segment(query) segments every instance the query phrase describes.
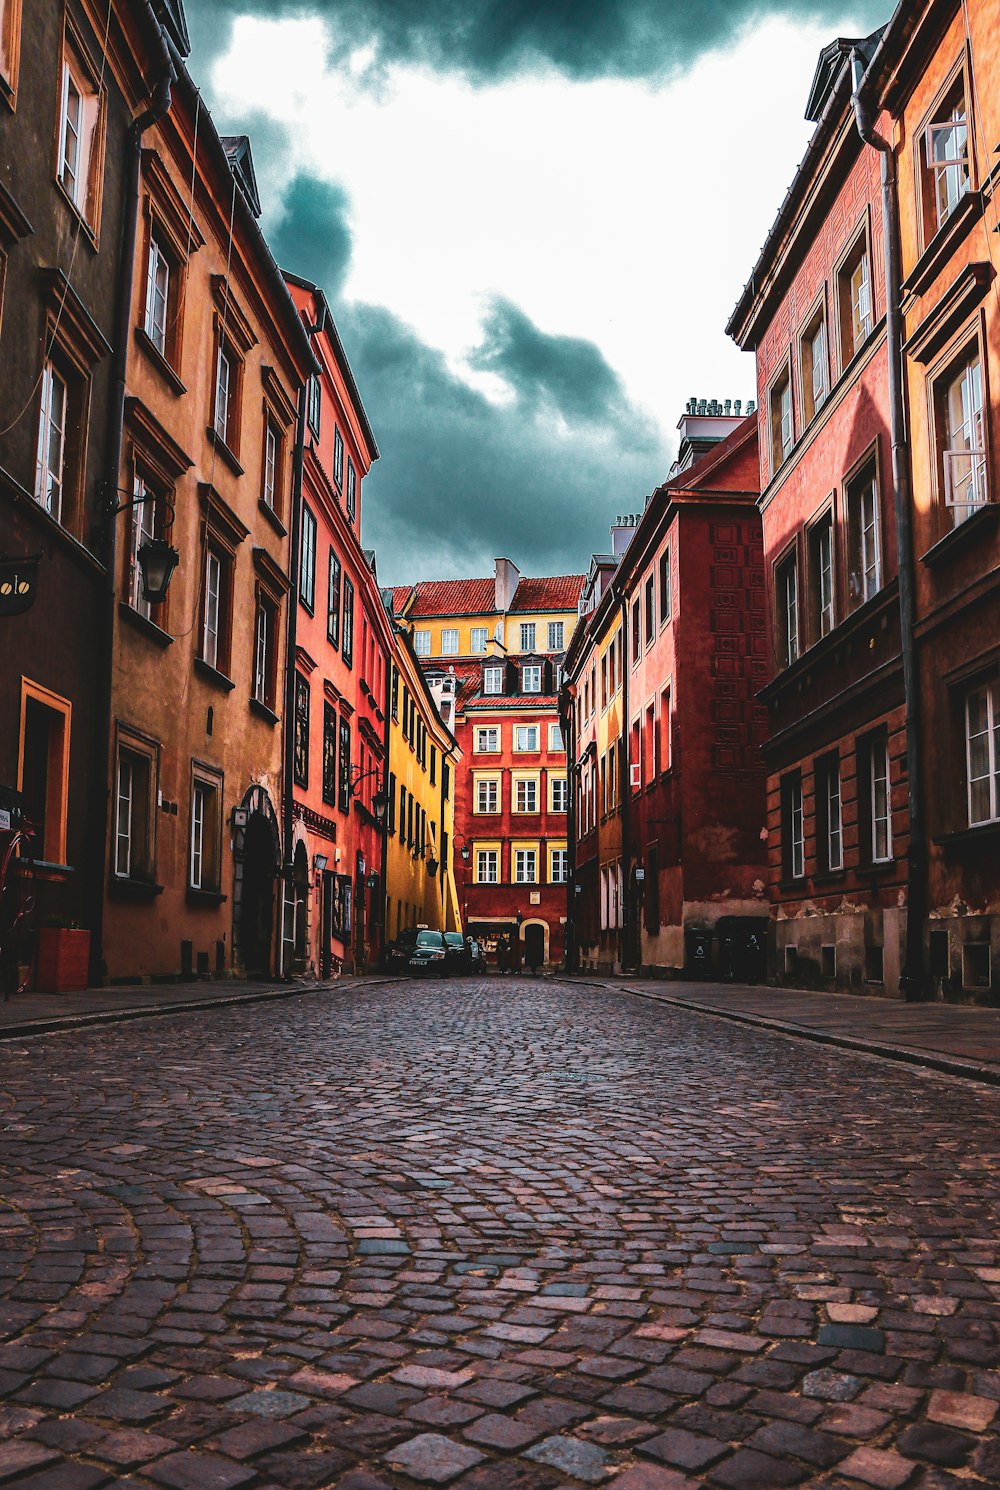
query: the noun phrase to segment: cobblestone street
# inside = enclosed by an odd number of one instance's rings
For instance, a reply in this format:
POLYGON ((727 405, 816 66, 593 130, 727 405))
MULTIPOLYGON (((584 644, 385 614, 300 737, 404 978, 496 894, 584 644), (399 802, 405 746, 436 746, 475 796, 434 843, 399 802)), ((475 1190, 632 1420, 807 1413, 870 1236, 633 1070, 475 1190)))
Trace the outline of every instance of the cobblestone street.
POLYGON ((983 1086, 771 1034, 618 992, 540 979, 398 983, 92 1028, 4 1046, 0 1304, 0 1485, 62 1490, 114 1485, 192 1490, 444 1485, 489 1490, 612 1483, 621 1490, 811 1486, 984 1490, 1000 1482, 999 1093, 983 1086))

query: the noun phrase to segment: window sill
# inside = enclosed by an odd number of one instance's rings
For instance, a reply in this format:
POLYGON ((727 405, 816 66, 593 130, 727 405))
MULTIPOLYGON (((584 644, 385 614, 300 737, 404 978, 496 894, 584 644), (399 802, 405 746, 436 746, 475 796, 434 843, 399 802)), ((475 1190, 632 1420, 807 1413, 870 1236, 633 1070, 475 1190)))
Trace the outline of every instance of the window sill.
POLYGON ((176 397, 187 393, 187 388, 174 368, 165 356, 156 346, 143 327, 135 327, 135 339, 148 360, 176 397))
POLYGON ((232 692, 236 686, 234 681, 201 658, 197 657, 193 660, 195 670, 205 681, 218 690, 227 693, 232 692))
POLYGON ((175 638, 150 619, 144 616, 125 601, 119 601, 118 610, 120 620, 164 650, 172 644, 175 638))
POLYGON ((251 697, 249 701, 249 707, 251 712, 255 714, 273 727, 277 725, 279 721, 279 716, 266 704, 255 698, 251 697))
POLYGON ((960 852, 965 850, 986 849, 994 852, 1000 839, 1000 819, 957 830, 935 837, 933 842, 948 851, 960 852))
POLYGON ((218 453, 236 476, 244 475, 244 469, 235 453, 226 441, 218 432, 212 424, 206 427, 207 436, 218 453))
POLYGON ((287 537, 287 529, 275 512, 262 498, 258 498, 258 506, 260 510, 277 534, 281 537, 287 537))
POLYGON ((876 880, 890 876, 901 868, 894 858, 889 860, 859 864, 856 868, 855 872, 858 878, 876 880))
POLYGON ((86 241, 91 250, 97 253, 99 249, 98 233, 69 194, 60 178, 57 174, 54 179, 57 190, 64 203, 82 229, 81 237, 86 241))
POLYGON ((75 873, 74 866, 39 859, 35 859, 32 864, 36 878, 55 882, 67 879, 75 873))
POLYGON ((846 868, 842 868, 835 870, 817 873, 812 876, 812 881, 815 886, 834 885, 841 883, 846 879, 846 868))
POLYGON ((934 544, 921 557, 921 562, 932 569, 946 565, 958 553, 980 540, 994 527, 1000 518, 1000 506, 997 502, 988 500, 976 511, 934 544))
POLYGON ((778 887, 781 892, 788 893, 795 893, 803 895, 808 893, 808 889, 806 877, 802 877, 793 879, 783 878, 778 882, 778 887))
POLYGON ((110 898, 135 902, 151 901, 163 893, 164 886, 150 881, 116 876, 112 876, 109 882, 108 892, 110 898))
POLYGON ((982 214, 983 208, 982 194, 977 191, 969 191, 944 224, 935 234, 902 283, 903 292, 917 296, 923 295, 946 264, 950 263, 956 249, 982 214))
POLYGON ((189 906, 196 907, 215 908, 227 901, 228 897, 222 892, 193 887, 189 885, 186 890, 186 901, 189 906))

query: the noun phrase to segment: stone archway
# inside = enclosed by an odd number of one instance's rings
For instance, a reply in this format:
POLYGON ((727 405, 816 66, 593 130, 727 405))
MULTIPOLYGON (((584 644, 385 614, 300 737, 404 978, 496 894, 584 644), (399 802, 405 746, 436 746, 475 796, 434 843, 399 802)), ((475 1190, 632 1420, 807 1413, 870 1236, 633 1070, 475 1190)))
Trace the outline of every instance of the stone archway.
POLYGON ((531 965, 530 952, 534 951, 538 958, 538 966, 546 965, 550 959, 550 940, 548 923, 539 917, 523 921, 520 929, 523 951, 523 962, 526 967, 531 965))
POLYGON ((248 790, 234 816, 234 855, 233 938, 238 957, 247 976, 265 977, 271 973, 275 915, 275 889, 280 861, 280 833, 276 813, 266 788, 257 784, 248 790))

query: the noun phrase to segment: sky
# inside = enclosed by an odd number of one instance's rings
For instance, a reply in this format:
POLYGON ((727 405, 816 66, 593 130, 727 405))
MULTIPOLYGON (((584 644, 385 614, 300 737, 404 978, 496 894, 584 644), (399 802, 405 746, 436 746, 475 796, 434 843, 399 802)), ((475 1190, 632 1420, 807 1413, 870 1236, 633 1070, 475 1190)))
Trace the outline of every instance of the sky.
POLYGON ((375 549, 382 584, 490 573, 494 556, 509 555, 526 574, 584 572, 617 513, 636 512, 667 474, 687 398, 754 398, 754 359, 737 351, 723 329, 809 139, 803 112, 819 49, 837 35, 865 35, 888 17, 889 5, 875 0, 310 0, 185 0, 193 46, 189 64, 222 132, 250 134, 263 205, 262 224, 278 263, 323 285, 382 453, 363 487, 363 542, 375 549))

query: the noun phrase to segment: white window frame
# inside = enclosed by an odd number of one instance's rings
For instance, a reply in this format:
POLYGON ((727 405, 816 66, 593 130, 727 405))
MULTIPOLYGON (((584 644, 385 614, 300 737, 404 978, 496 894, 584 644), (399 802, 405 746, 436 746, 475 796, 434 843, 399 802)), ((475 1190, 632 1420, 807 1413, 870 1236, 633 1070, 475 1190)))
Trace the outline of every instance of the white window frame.
POLYGON ((831 514, 821 520, 816 533, 816 543, 819 633, 821 638, 827 636, 835 628, 835 577, 833 559, 833 521, 831 514))
POLYGON ((206 548, 205 569, 205 593, 202 644, 202 660, 214 669, 218 669, 220 632, 222 584, 222 561, 212 548, 206 548))
POLYGON ((569 796, 568 787, 568 781, 567 777, 549 776, 549 786, 550 790, 549 811, 555 813, 567 813, 569 796))
POLYGON ((536 648, 536 624, 521 622, 519 631, 521 652, 534 652, 536 648))
POLYGON ((66 381, 55 368, 51 361, 47 361, 42 372, 40 411, 36 460, 35 499, 57 522, 61 522, 65 482, 66 436, 69 390, 66 381))
POLYGON ((826 867, 831 873, 843 869, 843 838, 841 773, 839 757, 834 762, 832 758, 826 763, 824 785, 826 817, 826 867))
POLYGON ((279 437, 273 420, 267 416, 265 428, 264 468, 263 491, 263 501, 270 511, 275 511, 275 495, 277 476, 278 452, 279 437))
POLYGON ((542 693, 542 667, 538 664, 531 664, 522 667, 522 693, 536 695, 542 693))
POLYGON ((501 748, 500 739, 500 726, 477 726, 475 738, 475 754, 494 754, 499 753, 501 748))
POLYGON ((168 313, 171 266, 168 258, 163 252, 155 235, 151 233, 149 242, 144 329, 147 336, 160 355, 165 358, 167 349, 168 313))
POLYGON ((948 378, 943 387, 943 410, 945 423, 943 461, 945 505, 951 510, 956 526, 989 500, 985 439, 982 366, 978 346, 972 355, 967 358, 958 373, 948 378), (961 404, 959 418, 953 422, 952 397, 956 390, 961 404))
POLYGON ((315 606, 316 553, 318 524, 316 516, 304 502, 302 508, 302 525, 300 545, 300 567, 298 589, 298 600, 312 612, 315 606))
POLYGON ((968 823, 970 827, 1000 820, 1000 681, 993 680, 968 693, 966 700, 965 717, 968 823), (977 815, 973 804, 974 788, 985 782, 987 801, 986 815, 977 815), (973 733, 972 707, 974 700, 983 699, 985 726, 973 733), (973 762, 974 741, 983 741, 981 762, 973 762))
POLYGON ((827 396, 827 356, 825 316, 821 315, 808 338, 810 353, 810 387, 813 417, 822 408, 827 396))
POLYGON ((873 323, 870 266, 868 249, 866 241, 854 270, 850 273, 848 281, 853 346, 855 354, 871 334, 873 323))
POLYGON ((441 656, 458 655, 460 634, 458 628, 446 628, 441 630, 441 656))
POLYGON ((539 787, 537 779, 533 777, 514 777, 514 801, 512 805, 512 812, 519 815, 537 815, 539 811, 539 787))
POLYGON ((869 767, 871 855, 872 863, 883 863, 891 861, 893 854, 891 787, 887 737, 883 734, 876 734, 869 742, 869 767))
POLYGON ((232 361, 224 346, 220 343, 217 351, 215 397, 216 401, 214 425, 215 432, 224 443, 228 444, 230 391, 232 384, 232 361))
POLYGON ((82 211, 85 204, 85 188, 88 162, 86 158, 85 141, 85 91, 68 58, 64 58, 60 110, 59 163, 59 180, 73 204, 82 211), (76 98, 76 121, 70 118, 70 97, 76 98))
POLYGON ((519 884, 538 884, 537 858, 538 854, 536 849, 517 848, 514 852, 515 862, 514 883, 519 884))
POLYGON ((476 781, 476 790, 475 811, 476 815, 497 815, 500 811, 500 801, 499 782, 495 779, 476 781))
POLYGON ((416 630, 414 633, 414 652, 419 657, 425 657, 430 655, 431 651, 431 632, 428 630, 416 630))
POLYGON ((135 783, 133 767, 133 758, 130 752, 120 748, 119 752, 116 791, 115 844, 115 875, 124 878, 130 877, 133 850, 132 829, 134 811, 135 783))
POLYGON ((489 633, 488 628, 482 627, 471 627, 470 645, 470 649, 473 654, 485 653, 489 638, 489 633))
POLYGON ((566 884, 569 879, 569 857, 567 848, 549 848, 549 883, 554 884, 566 884))
POLYGON ((782 588, 781 599, 782 637, 785 665, 790 667, 799 657, 798 589, 798 571, 797 554, 793 552, 783 560, 779 570, 779 580, 782 588))
POLYGON ((538 753, 540 748, 539 739, 539 727, 536 723, 527 725, 516 725, 514 731, 514 749, 516 753, 538 753))
POLYGON ((192 889, 202 889, 204 881, 204 846, 207 797, 213 789, 207 784, 195 778, 192 787, 191 837, 189 861, 189 882, 192 889))
POLYGON ((494 696, 503 695, 503 666, 484 667, 483 676, 483 688, 484 694, 494 696))
POLYGON ((953 106, 947 119, 933 121, 926 127, 925 144, 926 162, 932 185, 932 200, 936 229, 943 227, 971 187, 968 133, 968 122, 964 98, 953 106), (939 142, 945 153, 938 154, 939 142))
POLYGON ((476 850, 476 884, 499 884, 499 852, 496 848, 476 850))
POLYGON ((555 722, 550 722, 548 730, 548 748, 549 752, 565 753, 565 744, 563 739, 561 723, 555 722))
POLYGON ((130 555, 127 600, 130 607, 148 620, 152 617, 152 603, 142 595, 142 576, 139 558, 139 552, 144 543, 152 541, 156 535, 156 496, 148 487, 142 477, 137 474, 134 479, 133 492, 133 504, 130 511, 130 555))
POLYGON ((561 621, 554 622, 550 621, 547 625, 548 650, 552 652, 560 652, 564 650, 565 623, 561 621))
POLYGON ((258 596, 254 627, 255 632, 254 661, 253 697, 260 703, 268 707, 269 659, 273 652, 273 643, 274 615, 272 609, 263 596, 258 596))
POLYGON ((789 829, 789 861, 790 877, 794 880, 802 879, 805 873, 804 856, 804 831, 803 786, 801 774, 796 774, 791 780, 788 795, 789 829))

